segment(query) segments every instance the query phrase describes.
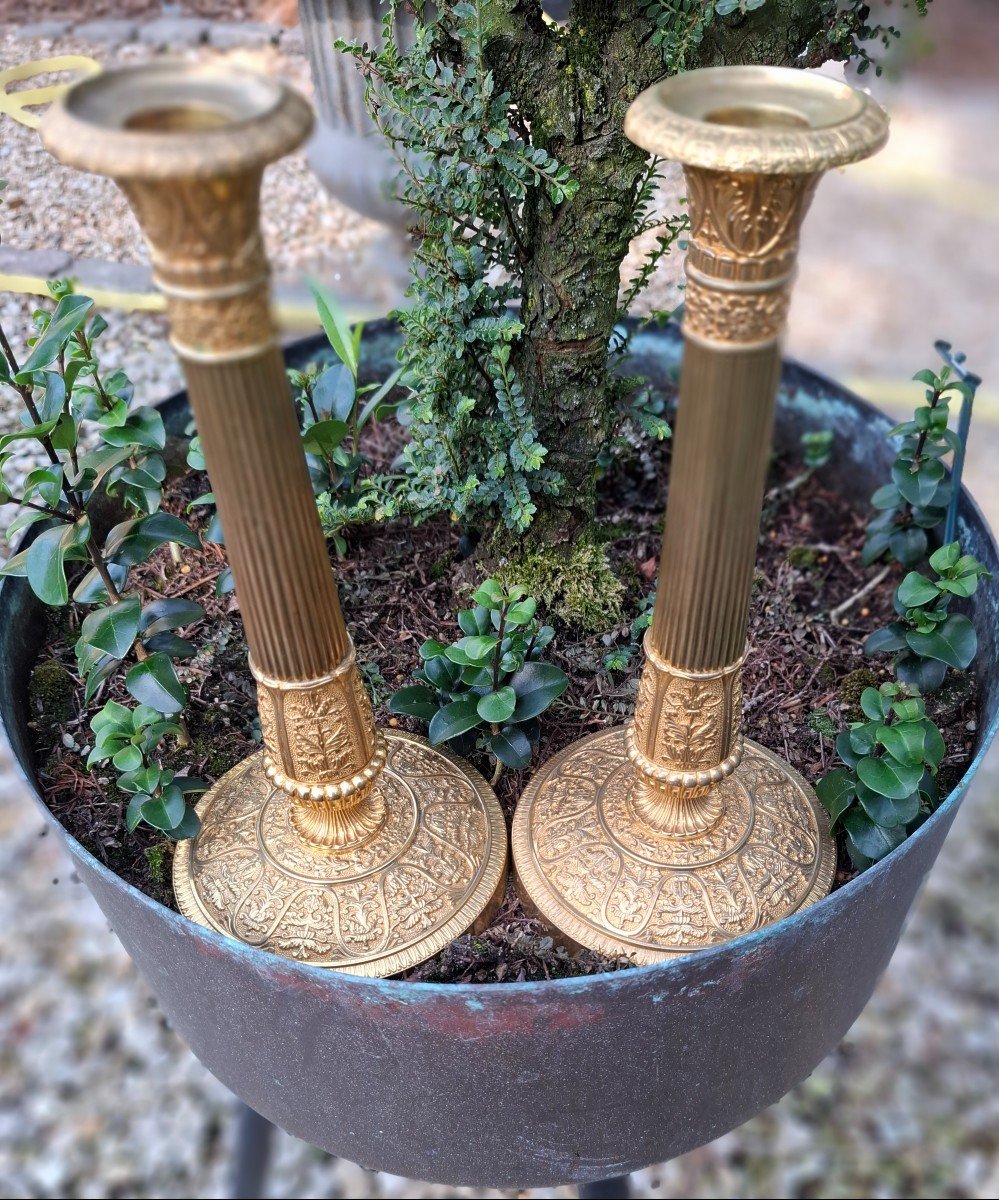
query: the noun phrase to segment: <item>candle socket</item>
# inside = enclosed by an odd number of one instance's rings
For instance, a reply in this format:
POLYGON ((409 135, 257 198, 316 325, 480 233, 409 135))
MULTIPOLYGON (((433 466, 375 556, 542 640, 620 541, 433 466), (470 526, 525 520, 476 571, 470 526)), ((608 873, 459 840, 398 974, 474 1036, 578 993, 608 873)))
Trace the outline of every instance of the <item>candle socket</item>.
POLYGON ((270 306, 267 264, 259 226, 259 194, 263 168, 299 146, 312 128, 311 109, 296 93, 261 76, 227 66, 168 63, 111 71, 78 84, 48 110, 42 130, 45 143, 61 162, 115 178, 133 207, 150 249, 156 281, 166 298, 172 342, 180 358, 224 534, 256 681, 264 748, 218 781, 197 806, 203 827, 195 839, 177 844, 173 880, 179 908, 193 920, 243 941, 314 964, 366 975, 393 975, 431 956, 455 937, 488 923, 504 891, 506 828, 494 793, 469 765, 409 734, 378 731, 342 614, 270 306))
POLYGON ((798 71, 759 66, 696 70, 665 80, 638 97, 627 115, 626 133, 638 146, 684 165, 691 222, 683 328, 685 342, 678 417, 657 596, 632 723, 579 741, 544 766, 523 795, 513 824, 513 852, 524 903, 573 943, 646 963, 705 948, 782 918, 827 894, 834 876, 835 850, 825 814, 812 790, 787 763, 741 735, 742 676, 750 596, 781 362, 780 340, 786 321, 802 222, 822 171, 876 152, 887 136, 887 117, 875 103, 853 88, 798 71))

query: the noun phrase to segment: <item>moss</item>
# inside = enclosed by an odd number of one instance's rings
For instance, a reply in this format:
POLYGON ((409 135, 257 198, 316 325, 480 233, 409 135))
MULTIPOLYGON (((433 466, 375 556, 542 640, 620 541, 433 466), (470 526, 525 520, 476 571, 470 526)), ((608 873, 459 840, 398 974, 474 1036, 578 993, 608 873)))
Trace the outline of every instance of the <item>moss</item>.
POLYGON ((429 576, 434 582, 438 582, 450 576, 454 567, 455 561, 455 554, 453 550, 448 550, 435 560, 430 569, 429 576))
POLYGON ((39 663, 32 674, 29 686, 29 695, 32 707, 55 723, 66 721, 70 716, 75 689, 73 678, 65 666, 56 660, 50 659, 39 663))
POLYGON ((860 698, 864 690, 869 687, 878 687, 879 681, 877 674, 869 668, 858 668, 846 675, 842 681, 839 690, 840 698, 845 710, 845 715, 849 721, 861 720, 863 715, 860 706, 860 698))
POLYGON ((793 567, 799 570, 809 570, 817 564, 820 556, 818 551, 812 547, 801 545, 797 545, 790 548, 787 553, 787 561, 793 567))
POLYGON ((517 583, 536 599, 546 615, 557 617, 567 624, 589 632, 601 632, 621 622, 625 587, 613 572, 604 547, 590 534, 584 536, 570 549, 555 547, 529 550, 521 556, 507 558, 493 574, 506 588, 517 583))
POLYGON ((160 842, 145 848, 144 855, 148 863, 150 879, 159 886, 165 886, 167 879, 166 871, 170 847, 166 842, 160 842))

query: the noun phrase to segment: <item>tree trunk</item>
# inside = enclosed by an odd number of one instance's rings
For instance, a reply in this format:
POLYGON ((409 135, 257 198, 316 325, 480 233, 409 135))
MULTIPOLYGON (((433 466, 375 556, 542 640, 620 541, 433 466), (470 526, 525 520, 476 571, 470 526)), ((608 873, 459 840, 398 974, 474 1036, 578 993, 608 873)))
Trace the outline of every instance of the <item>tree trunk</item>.
MULTIPOLYGON (((608 368, 609 344, 618 312, 619 274, 634 224, 636 193, 647 157, 623 136, 624 114, 636 95, 665 74, 660 49, 652 44, 654 25, 640 0, 574 0, 567 29, 561 36, 542 24, 538 0, 494 0, 486 6, 490 61, 501 89, 508 91, 529 125, 531 139, 568 167, 579 188, 574 197, 554 206, 540 187, 531 192, 520 221, 523 262, 522 301, 525 332, 515 349, 517 369, 543 445, 549 450, 545 465, 559 472, 565 481, 558 495, 534 497, 539 509, 526 539, 536 547, 575 540, 594 519, 596 458, 617 422, 608 368)), ((814 0, 770 0, 762 8, 737 18, 714 18, 698 50, 698 65, 731 62, 791 63, 819 29, 814 0)))

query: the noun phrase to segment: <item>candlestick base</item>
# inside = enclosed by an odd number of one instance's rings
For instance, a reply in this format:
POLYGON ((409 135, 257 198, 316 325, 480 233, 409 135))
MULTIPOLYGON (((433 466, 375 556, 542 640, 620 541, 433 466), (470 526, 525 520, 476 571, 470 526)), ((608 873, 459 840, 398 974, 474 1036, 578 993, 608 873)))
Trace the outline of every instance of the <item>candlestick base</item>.
POLYGON ((664 833, 642 820, 635 798, 641 779, 628 758, 624 727, 617 727, 578 741, 551 760, 535 776, 520 799, 513 822, 512 847, 519 890, 524 904, 573 943, 614 957, 629 956, 642 965, 717 945, 786 916, 827 895, 833 881, 836 854, 826 815, 810 787, 787 763, 757 744, 746 740, 743 760, 733 774, 716 785, 724 806, 718 820, 708 831, 685 837, 664 833))
POLYGON ((387 766, 375 784, 384 802, 385 819, 371 837, 345 851, 310 845, 294 830, 291 798, 267 778, 262 753, 254 754, 219 780, 197 805, 203 828, 196 838, 177 844, 173 876, 178 907, 189 919, 244 942, 302 962, 360 975, 384 977, 404 971, 439 952, 456 936, 487 927, 502 899, 506 876, 507 838, 503 815, 492 790, 478 773, 449 752, 433 748, 419 737, 394 731, 386 733, 387 766))

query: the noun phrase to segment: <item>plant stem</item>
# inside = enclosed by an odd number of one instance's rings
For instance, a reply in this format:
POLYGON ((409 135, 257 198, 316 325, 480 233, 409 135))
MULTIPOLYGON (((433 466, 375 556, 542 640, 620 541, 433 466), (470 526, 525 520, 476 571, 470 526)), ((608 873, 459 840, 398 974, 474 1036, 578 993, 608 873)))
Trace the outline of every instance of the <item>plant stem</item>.
POLYGON ((828 615, 831 623, 838 624, 842 616, 852 607, 876 588, 889 574, 891 570, 891 564, 888 564, 862 587, 834 609, 830 610, 828 615))

